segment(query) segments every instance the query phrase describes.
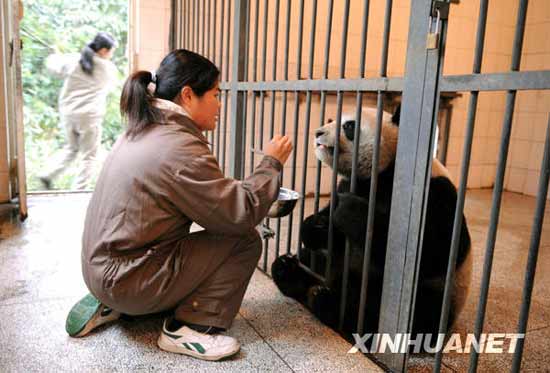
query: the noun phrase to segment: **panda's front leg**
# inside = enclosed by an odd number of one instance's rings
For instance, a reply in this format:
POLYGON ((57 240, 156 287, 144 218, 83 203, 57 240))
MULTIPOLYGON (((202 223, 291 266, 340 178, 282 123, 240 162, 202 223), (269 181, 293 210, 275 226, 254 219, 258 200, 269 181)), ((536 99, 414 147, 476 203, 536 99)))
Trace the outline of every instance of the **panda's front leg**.
POLYGON ((305 247, 309 249, 316 250, 322 249, 327 247, 328 241, 329 220, 330 212, 330 205, 327 205, 317 213, 309 216, 302 223, 300 228, 301 230, 302 241, 305 247))
POLYGON ((368 208, 368 200, 351 193, 341 193, 337 196, 339 197, 339 202, 334 212, 334 226, 354 243, 361 246, 364 245, 365 240, 368 208))

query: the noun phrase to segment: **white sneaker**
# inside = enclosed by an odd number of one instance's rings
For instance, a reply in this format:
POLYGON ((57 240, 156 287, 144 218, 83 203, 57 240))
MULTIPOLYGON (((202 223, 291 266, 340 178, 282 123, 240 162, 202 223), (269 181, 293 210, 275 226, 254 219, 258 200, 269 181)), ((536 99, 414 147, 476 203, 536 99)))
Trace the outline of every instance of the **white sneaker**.
POLYGON ((240 345, 236 338, 219 334, 206 334, 198 332, 186 326, 182 326, 178 331, 171 332, 166 329, 167 322, 165 320, 162 331, 158 340, 158 346, 163 350, 175 353, 183 354, 205 360, 214 361, 236 354, 240 350, 240 345))

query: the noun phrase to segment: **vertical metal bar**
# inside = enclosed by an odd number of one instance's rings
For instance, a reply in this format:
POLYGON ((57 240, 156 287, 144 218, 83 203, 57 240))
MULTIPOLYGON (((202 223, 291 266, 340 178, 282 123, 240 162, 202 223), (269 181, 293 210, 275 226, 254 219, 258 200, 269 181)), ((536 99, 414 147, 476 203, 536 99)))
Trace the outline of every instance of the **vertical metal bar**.
MULTIPOLYGON (((479 339, 483 328, 488 294, 497 230, 506 164, 516 97, 516 91, 507 91, 506 105, 499 157, 492 202, 491 218, 487 237, 486 248, 478 309, 474 331, 476 339, 479 339)), ((520 0, 517 17, 511 67, 511 71, 518 71, 520 66, 522 48, 525 28, 528 0, 520 0)), ((470 356, 470 363, 469 372, 477 372, 478 354, 474 348, 470 356)))
POLYGON ((197 50, 196 42, 197 32, 197 0, 191 0, 193 3, 193 13, 191 16, 191 50, 194 52, 198 51, 197 50))
MULTIPOLYGON (((333 251, 332 240, 334 228, 333 223, 333 214, 334 209, 333 205, 336 201, 337 177, 338 173, 336 171, 338 167, 339 149, 341 125, 341 117, 343 98, 343 92, 338 90, 337 103, 337 113, 337 133, 333 161, 332 186, 333 190, 331 194, 331 213, 329 223, 329 263, 333 260, 331 259, 333 251), (332 234, 330 233, 332 229, 332 234)), ((343 292, 341 298, 339 317, 339 328, 343 329, 345 313, 345 309, 347 301, 347 285, 349 277, 349 267, 350 253, 349 244, 345 243, 344 264, 342 279, 342 288, 343 292)), ((339 77, 344 80, 345 77, 346 61, 347 43, 349 23, 350 0, 346 0, 344 7, 343 24, 340 61, 340 68, 339 77)))
MULTIPOLYGON (((452 284, 454 280, 456 262, 458 253, 458 246, 460 239, 462 227, 463 212, 471 154, 479 91, 471 92, 467 122, 467 130, 463 153, 464 157, 462 161, 460 181, 457 198, 449 258, 439 328, 439 334, 445 334, 447 330, 448 319, 452 292, 452 284)), ((473 73, 478 74, 481 70, 484 47, 488 7, 488 0, 481 0, 478 21, 475 53, 473 67, 473 73)), ((442 351, 437 351, 434 366, 434 372, 441 372, 442 356, 442 351)))
MULTIPOLYGON (((377 108, 375 138, 373 150, 373 158, 371 166, 370 186, 369 195, 369 208, 367 218, 367 224, 362 271, 362 285, 360 297, 360 312, 358 316, 358 327, 359 333, 363 333, 364 325, 364 312, 366 304, 366 300, 370 260, 372 253, 372 240, 374 228, 374 212, 376 204, 376 200, 378 180, 378 167, 382 126, 383 112, 383 95, 382 91, 378 91, 377 96, 377 108)), ((384 27, 382 49, 381 53, 380 76, 387 77, 387 70, 390 30, 391 26, 392 0, 386 0, 384 27)), ((352 179, 351 192, 355 192, 357 180, 355 175, 352 175, 352 179)), ((358 147, 360 131, 356 128, 357 135, 357 143, 353 147, 358 147)), ((364 61, 360 69, 362 76, 364 76, 364 61)), ((357 108, 357 116, 360 118, 361 111, 357 108)), ((357 157, 358 148, 355 148, 354 157, 357 157)), ((358 121, 355 126, 357 127, 360 122, 358 121)), ((358 100, 358 104, 363 103, 358 100)), ((357 164, 357 160, 355 160, 355 165, 357 164)), ((364 58, 364 54, 360 57, 364 58)))
POLYGON ((189 12, 189 4, 187 0, 178 0, 183 10, 183 12, 179 15, 179 19, 181 24, 180 33, 181 31, 181 43, 178 47, 178 48, 187 49, 188 43, 188 24, 186 20, 187 16, 189 12))
MULTIPOLYGON (((357 327, 357 331, 361 336, 364 332, 364 319, 368 281, 368 272, 370 267, 372 232, 369 232, 372 228, 371 216, 373 216, 373 211, 368 211, 367 231, 363 258, 361 287, 357 327)), ((352 184, 351 189, 355 191, 357 179, 356 176, 358 160, 358 154, 360 131, 360 127, 363 97, 361 90, 357 94, 356 107, 357 105, 356 114, 357 119, 354 134, 354 139, 352 163, 352 184)), ((364 79, 365 73, 367 38, 369 15, 369 0, 364 0, 363 11, 360 61, 359 65, 360 77, 364 79)), ((373 176, 374 165, 378 164, 379 148, 380 140, 380 136, 378 132, 375 132, 375 148, 371 173, 371 180, 373 176)), ((376 187, 371 187, 369 194, 369 201, 373 201, 376 197, 371 193, 376 192, 376 187)), ((378 122, 378 106, 377 108, 377 124, 376 131, 379 129, 378 122)), ((379 99, 377 105, 382 104, 379 99)), ((370 181, 374 184, 374 179, 370 181)))
POLYGON ((245 130, 244 126, 246 118, 245 113, 244 94, 246 93, 238 90, 237 83, 243 80, 245 73, 245 67, 247 36, 247 18, 248 4, 249 0, 235 0, 234 9, 233 46, 231 84, 231 119, 230 142, 230 173, 233 178, 242 178, 244 163, 242 158, 243 154, 245 135, 245 130))
POLYGON ((205 8, 206 2, 207 1, 203 0, 200 2, 202 3, 201 10, 201 15, 202 23, 201 30, 199 34, 201 39, 201 53, 203 56, 207 56, 206 45, 206 6, 205 8))
MULTIPOLYGON (((291 14, 292 0, 287 0, 286 19, 285 38, 283 72, 283 80, 286 81, 288 80, 289 47, 290 29, 290 18, 291 14)), ((288 93, 285 89, 283 92, 282 108, 281 113, 281 135, 286 135, 286 123, 287 103, 288 93)), ((279 217, 276 224, 276 241, 275 239, 276 257, 280 256, 279 255, 280 249, 280 238, 281 220, 279 217)), ((280 179, 281 185, 283 184, 284 174, 284 167, 280 174, 280 179)), ((289 232, 291 229, 291 225, 288 228, 289 232)), ((295 148, 294 153, 297 152, 295 148)))
MULTIPOLYGON (((224 23, 223 22, 225 18, 224 16, 225 12, 225 0, 221 0, 220 17, 220 32, 219 55, 219 60, 218 64, 220 72, 220 80, 224 82, 223 66, 224 68, 223 61, 224 61, 223 56, 223 41, 224 36, 223 27, 224 23)), ((216 133, 217 134, 216 143, 215 148, 216 146, 216 158, 221 165, 221 132, 222 122, 220 118, 216 133)), ((225 96, 224 98, 224 104, 226 107, 225 96)))
MULTIPOLYGON (((211 19, 213 32, 212 30, 212 62, 217 66, 217 52, 216 48, 217 28, 217 6, 218 2, 217 0, 213 0, 211 11, 213 13, 211 19)), ((220 116, 218 114, 218 122, 215 130, 212 131, 212 137, 211 141, 212 145, 212 154, 218 153, 218 149, 216 145, 216 136, 219 132, 220 124, 220 119, 219 121, 220 116)), ((221 70, 220 72, 220 82, 221 80, 221 70)), ((221 101, 221 96, 220 99, 221 101)))
MULTIPOLYGON (((205 55, 209 60, 213 62, 213 56, 211 52, 210 45, 210 41, 212 33, 211 32, 211 23, 212 19, 211 8, 211 0, 206 1, 205 11, 204 9, 206 24, 205 29, 206 27, 205 35, 203 36, 206 40, 206 44, 205 55)), ((210 148, 213 155, 214 149, 214 135, 215 131, 213 130, 208 132, 208 139, 210 143, 210 148)))
POLYGON ((179 39, 181 35, 179 31, 180 29, 181 23, 177 22, 177 19, 181 13, 180 4, 179 0, 171 0, 170 4, 171 4, 170 30, 169 41, 169 46, 170 50, 174 50, 177 45, 178 45, 180 41, 179 39))
MULTIPOLYGON (((544 152, 541 168, 541 174, 539 180, 539 184, 536 208, 531 236, 530 245, 525 274, 524 285, 522 296, 522 302, 518 324, 518 334, 525 334, 527 330, 527 326, 536 270, 538 254, 544 218, 544 214, 546 205, 550 175, 550 116, 549 114, 544 152)), ((514 355, 512 363, 512 372, 519 372, 521 364, 524 344, 524 338, 519 338, 514 355)))
MULTIPOLYGON (((253 63, 252 72, 253 81, 257 81, 257 62, 258 58, 257 54, 258 50, 258 33, 259 11, 259 0, 256 0, 255 4, 254 23, 253 63)), ((251 131, 251 147, 254 148, 255 147, 256 125, 256 92, 252 92, 252 96, 251 131)), ((249 160, 250 162, 250 173, 252 173, 254 169, 254 153, 251 151, 249 160)))
POLYGON ((200 45, 200 4, 201 0, 196 0, 195 7, 194 21, 195 23, 195 43, 194 50, 196 53, 200 53, 200 49, 199 51, 200 45))
POLYGON ((205 0, 198 0, 197 5, 197 16, 196 20, 197 24, 197 53, 203 55, 203 51, 201 47, 201 43, 203 38, 203 34, 201 28, 202 19, 201 14, 202 16, 201 8, 204 1, 205 0))
MULTIPOLYGON (((294 121, 294 125, 293 129, 294 133, 294 137, 293 144, 295 144, 295 148, 292 155, 291 189, 295 190, 296 180, 297 146, 298 141, 299 121, 299 105, 300 93, 295 90, 294 121)), ((299 13, 298 39, 296 64, 297 62, 296 80, 300 80, 302 59, 303 26, 304 10, 304 0, 300 0, 299 13)), ((293 211, 290 212, 288 219, 288 227, 286 250, 288 255, 291 251, 291 245, 293 229, 293 211)), ((309 125, 306 132, 304 130, 304 138, 309 138, 309 125)), ((303 169, 307 168, 307 161, 302 164, 303 169)), ((307 154, 308 148, 304 147, 304 154, 307 154)), ((302 192, 302 201, 305 197, 302 192)))
MULTIPOLYGON (((231 0, 228 0, 227 11, 227 25, 226 34, 227 34, 225 50, 226 51, 225 60, 225 73, 226 81, 229 81, 229 66, 230 44, 230 39, 231 17, 231 0)), ((225 100, 224 111, 225 112, 224 119, 223 137, 222 150, 222 168, 225 172, 226 161, 227 155, 227 114, 228 104, 227 106, 229 90, 227 91, 225 96, 225 100)))
POLYGON ((184 13, 185 21, 185 49, 191 49, 191 27, 190 23, 191 19, 191 7, 190 0, 185 0, 185 15, 184 13))
MULTIPOLYGON (((439 50, 426 51, 426 39, 428 32, 428 22, 432 9, 432 0, 412 0, 409 27, 405 77, 404 84, 402 110, 402 118, 406 118, 407 126, 400 126, 391 206, 390 221, 384 275, 379 328, 380 332, 392 334, 407 332, 411 318, 416 279, 416 266, 418 262, 422 229, 422 216, 428 182, 427 176, 431 159, 426 151, 430 148, 433 119, 436 103, 438 79, 441 70, 439 50)), ((404 370, 407 354, 397 353, 395 354, 382 354, 379 359, 391 369, 404 370)))
MULTIPOLYGON (((328 72, 330 52, 330 46, 332 26, 332 22, 334 1, 333 0, 329 0, 328 6, 327 19, 327 30, 325 44, 325 56, 323 68, 323 74, 322 79, 328 79, 328 72)), ((319 209, 320 188, 321 174, 321 162, 317 159, 316 170, 316 178, 314 202, 314 213, 318 213, 319 209)), ((324 126, 326 103, 326 91, 321 91, 320 114, 320 122, 319 127, 324 126)))
MULTIPOLYGON (((362 331, 364 324, 364 311, 366 299, 366 294, 368 282, 368 276, 372 246, 372 238, 374 223, 374 213, 376 202, 376 196, 378 180, 378 173, 379 153, 381 137, 383 112, 383 95, 381 91, 378 91, 377 98, 377 109, 375 139, 373 151, 373 160, 371 166, 371 181, 369 193, 369 209, 367 217, 367 224, 363 262, 362 285, 360 300, 360 308, 363 312, 358 314, 358 329, 362 331)), ((389 41, 391 22, 392 0, 386 0, 384 28, 380 70, 380 77, 387 77, 387 68, 389 41)), ((355 192, 357 180, 352 167, 352 178, 351 193, 355 192)), ((360 134, 358 129, 360 121, 357 119, 355 131, 360 134)), ((364 74, 364 65, 361 68, 361 74, 364 74)), ((349 250, 349 241, 346 244, 346 250, 349 250)), ((358 147, 358 138, 354 146, 358 147)), ((360 111, 358 107, 357 112, 359 117, 360 111)), ((357 150, 356 147, 354 156, 356 156, 357 150)), ((356 168, 357 160, 354 160, 356 168)), ((362 103, 358 100, 358 104, 362 103)))
MULTIPOLYGON (((447 21, 448 17, 442 17, 440 29, 440 41, 437 49, 430 49, 428 52, 428 58, 427 71, 433 72, 434 79, 428 79, 427 89, 436 88, 429 92, 429 102, 435 101, 430 114, 430 130, 427 137, 430 142, 419 141, 420 149, 428 149, 427 159, 425 166, 421 163, 417 162, 417 174, 420 167, 424 172, 424 195, 422 199, 418 199, 416 205, 413 201, 413 211, 421 211, 416 253, 410 256, 410 260, 416 261, 412 272, 406 272, 404 280, 413 285, 405 288, 402 307, 409 320, 405 326, 409 332, 413 327, 417 291, 422 253, 427 207, 430 185, 432 164, 434 151, 438 128, 438 116, 441 93, 439 87, 439 82, 443 76, 443 71, 447 31, 447 21)), ((438 21, 436 13, 435 19, 431 19, 433 25, 437 28, 438 21)), ((407 352, 405 356, 405 364, 407 364, 409 353, 407 352)), ((422 158, 425 153, 421 152, 420 154, 422 158)), ((402 325, 406 321, 402 321, 402 325)))
MULTIPOLYGON (((309 142, 309 133, 311 114, 311 91, 308 90, 306 94, 306 103, 304 123, 304 139, 303 150, 304 148, 303 159, 302 178, 301 191, 302 197, 300 201, 300 207, 299 222, 304 221, 305 207, 305 201, 307 174, 307 166, 309 142)), ((317 17, 317 0, 313 0, 311 18, 311 24, 309 54, 308 75, 308 79, 313 79, 313 74, 314 59, 315 47, 316 21, 317 17)), ((300 257, 302 246, 301 230, 299 228, 298 233, 298 256, 300 257)), ((311 260, 311 265, 312 271, 315 271, 315 260, 311 260)))
MULTIPOLYGON (((274 30, 273 33, 273 49, 272 72, 272 80, 276 82, 277 74, 277 67, 278 37, 280 2, 280 0, 275 0, 274 30)), ((277 91, 273 90, 271 92, 271 103, 270 126, 270 133, 269 137, 273 138, 274 134, 275 122, 275 117, 276 95, 277 91)), ((270 220, 268 217, 265 221, 268 228, 270 225, 270 220)), ((278 254, 278 247, 276 247, 276 257, 278 254)))
MULTIPOLYGON (((240 38, 244 38, 244 72, 242 77, 240 80, 244 81, 248 81, 249 71, 249 50, 250 28, 250 0, 246 0, 245 19, 245 28, 244 37, 242 34, 240 38)), ((248 101, 248 95, 249 91, 247 90, 243 92, 244 97, 243 104, 243 122, 242 133, 243 139, 241 153, 241 165, 239 166, 240 170, 240 179, 244 178, 246 159, 246 143, 247 123, 248 101)))
POLYGON ((213 25, 212 42, 212 59, 213 61, 217 66, 216 49, 217 23, 217 5, 218 1, 217 0, 213 0, 213 6, 212 10, 213 12, 212 21, 213 25))
POLYGON ((211 9, 211 0, 208 0, 205 13, 208 12, 206 16, 205 15, 206 23, 206 54, 208 59, 212 61, 213 59, 213 55, 211 49, 211 34, 212 36, 211 27, 212 16, 211 9))
MULTIPOLYGON (((262 82, 266 80, 266 67, 267 45, 267 32, 269 8, 269 0, 265 0, 264 3, 263 38, 262 66, 261 75, 262 82)), ((260 139, 259 145, 260 149, 263 149, 264 137, 264 133, 265 95, 265 91, 262 90, 260 94, 260 115, 259 119, 260 127, 260 139)), ((264 246, 263 269, 265 273, 267 270, 267 264, 269 245, 269 240, 267 237, 264 241, 264 246)))

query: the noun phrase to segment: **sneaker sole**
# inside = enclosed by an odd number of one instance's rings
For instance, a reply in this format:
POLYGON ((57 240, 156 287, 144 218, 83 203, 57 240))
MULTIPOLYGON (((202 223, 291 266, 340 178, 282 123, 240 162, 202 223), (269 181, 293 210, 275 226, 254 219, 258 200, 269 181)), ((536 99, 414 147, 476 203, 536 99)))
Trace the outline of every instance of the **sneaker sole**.
POLYGON ((119 318, 119 314, 113 311, 111 317, 108 316, 103 318, 99 324, 98 320, 101 316, 101 310, 102 304, 93 295, 89 294, 76 303, 69 313, 66 322, 66 332, 72 337, 76 338, 85 336, 98 326, 117 319, 119 318))
POLYGON ((240 350, 240 346, 237 346, 237 348, 226 353, 221 355, 210 356, 206 355, 174 345, 170 340, 165 340, 168 338, 163 338, 163 335, 161 331, 161 336, 157 339, 157 344, 159 348, 165 351, 191 356, 202 360, 213 361, 221 360, 221 359, 229 357, 236 354, 240 350))

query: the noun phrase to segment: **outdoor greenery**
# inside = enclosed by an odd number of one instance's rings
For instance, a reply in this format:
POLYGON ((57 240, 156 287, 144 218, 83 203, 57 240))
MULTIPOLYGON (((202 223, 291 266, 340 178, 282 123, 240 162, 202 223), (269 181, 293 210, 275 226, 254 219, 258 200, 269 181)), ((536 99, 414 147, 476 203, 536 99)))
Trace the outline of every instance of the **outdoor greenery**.
MULTIPOLYGON (((100 31, 108 32, 117 40, 118 46, 112 60, 119 71, 118 86, 108 98, 106 115, 104 119, 102 143, 105 151, 109 149, 121 131, 121 123, 118 105, 120 90, 126 74, 128 64, 126 55, 128 20, 128 0, 24 0, 25 13, 21 26, 21 36, 23 41, 22 66, 27 174, 28 190, 42 189, 36 177, 47 168, 65 143, 65 130, 60 123, 57 107, 58 97, 63 81, 48 73, 45 66, 45 60, 48 55, 57 51, 61 53, 78 53, 100 31)), ((55 181, 55 187, 59 189, 70 189, 76 172, 70 171, 55 181)))

